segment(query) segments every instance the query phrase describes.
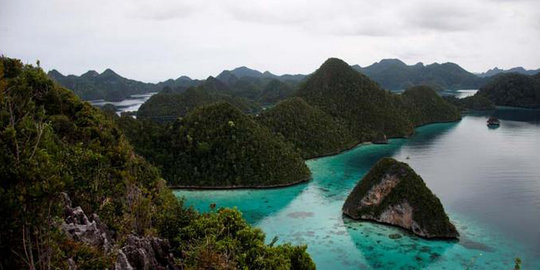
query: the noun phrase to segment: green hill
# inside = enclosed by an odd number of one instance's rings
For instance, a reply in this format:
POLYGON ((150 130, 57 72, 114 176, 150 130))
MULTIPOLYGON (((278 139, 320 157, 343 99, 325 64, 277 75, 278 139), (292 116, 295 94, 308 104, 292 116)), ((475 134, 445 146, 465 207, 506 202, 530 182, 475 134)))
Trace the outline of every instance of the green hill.
POLYGON ((137 117, 141 119, 151 119, 162 122, 167 121, 173 121, 199 106, 205 105, 221 101, 227 102, 247 113, 254 113, 260 111, 261 107, 256 103, 241 97, 234 97, 227 94, 228 87, 216 80, 218 82, 209 82, 196 87, 193 87, 179 93, 172 91, 164 91, 154 95, 141 106, 137 113, 137 117))
POLYGON ((365 74, 373 80, 380 84, 383 88, 393 90, 399 90, 406 89, 413 86, 420 85, 427 85, 437 89, 474 89, 484 84, 486 80, 475 75, 465 70, 455 63, 442 63, 444 64, 435 63, 428 65, 420 63, 413 65, 408 65, 397 59, 384 59, 378 62, 363 68, 357 65, 353 66, 354 69, 365 74))
POLYGON ((315 269, 305 246, 296 247, 289 244, 271 246, 265 244, 265 235, 261 230, 250 227, 236 210, 220 209, 207 214, 200 214, 191 209, 182 208, 182 204, 166 186, 156 169, 135 153, 111 117, 81 100, 71 92, 53 83, 41 69, 22 64, 19 60, 0 57, 0 204, 0 253, 0 265, 5 269, 114 269, 116 262, 130 263, 135 268, 144 265, 157 269, 218 269, 222 268, 261 269, 315 269), (120 250, 137 250, 137 257, 120 255, 120 250))
POLYGON ((359 141, 371 141, 380 131, 390 137, 400 137, 409 135, 413 133, 413 125, 400 108, 401 102, 399 97, 384 90, 364 75, 352 69, 347 63, 335 58, 330 58, 298 89, 297 95, 302 98, 309 104, 319 108, 344 124, 359 141))
POLYGON ((399 162, 391 158, 383 158, 377 162, 355 187, 347 198, 343 206, 343 213, 354 219, 370 220, 395 225, 409 230, 415 234, 428 238, 457 238, 459 234, 454 226, 450 221, 439 199, 429 189, 419 175, 405 163, 399 162))
POLYGON ((501 74, 496 76, 487 84, 479 89, 476 95, 482 96, 490 100, 498 106, 509 106, 531 108, 540 108, 540 82, 539 75, 531 76, 514 73, 510 73, 506 74, 501 74))
POLYGON ((119 75, 110 69, 106 69, 103 73, 100 74, 95 71, 89 71, 79 76, 72 75, 64 76, 60 72, 53 70, 48 73, 48 76, 61 85, 72 90, 80 97, 85 100, 90 100, 103 99, 109 101, 119 101, 135 94, 142 94, 157 91, 162 88, 158 88, 153 84, 127 79, 119 75))
POLYGON ((292 96, 295 92, 295 88, 287 84, 276 79, 273 79, 266 84, 257 98, 257 102, 262 105, 267 104, 275 104, 280 101, 292 96))
POLYGON ((495 110, 496 108, 493 102, 483 96, 475 94, 475 95, 463 98, 457 98, 453 96, 447 96, 443 97, 447 102, 452 104, 462 111, 468 110, 477 111, 495 110))
POLYGON ((283 137, 294 144, 301 152, 303 157, 307 159, 322 155, 336 153, 344 149, 352 147, 358 142, 346 128, 320 109, 313 107, 300 98, 294 97, 280 102, 275 106, 262 112, 256 119, 260 123, 270 128, 276 134, 283 137))
POLYGON ((123 128, 138 152, 161 169, 164 177, 170 185, 187 186, 228 187, 266 187, 284 185, 305 181, 309 179, 310 173, 297 151, 290 145, 280 138, 274 135, 265 127, 258 124, 250 117, 228 103, 218 103, 199 107, 186 115, 183 119, 167 126, 162 126, 156 123, 140 121, 124 116, 120 121, 123 128))
POLYGON ((410 120, 414 126, 418 126, 435 122, 450 122, 459 120, 461 117, 459 110, 453 105, 447 102, 431 88, 427 86, 418 86, 407 89, 401 96, 406 111, 410 120))

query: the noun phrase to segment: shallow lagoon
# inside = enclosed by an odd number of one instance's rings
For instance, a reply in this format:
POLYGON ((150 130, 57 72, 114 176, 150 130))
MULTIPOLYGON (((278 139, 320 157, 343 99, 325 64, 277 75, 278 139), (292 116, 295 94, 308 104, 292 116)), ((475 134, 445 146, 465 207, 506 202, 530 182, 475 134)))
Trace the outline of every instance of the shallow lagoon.
POLYGON ((276 236, 282 241, 308 245, 308 249, 319 269, 512 269, 514 257, 520 256, 524 262, 524 269, 539 269, 540 262, 540 111, 500 108, 494 114, 501 119, 501 127, 497 129, 488 129, 485 122, 489 114, 468 114, 458 123, 428 125, 417 129, 415 135, 408 139, 392 139, 388 145, 363 145, 338 155, 306 161, 313 174, 313 180, 307 183, 286 188, 266 190, 195 191, 175 191, 176 195, 185 197, 188 205, 192 205, 200 211, 208 211, 210 203, 217 203, 218 207, 236 207, 241 210, 248 222, 266 231, 268 241, 276 236), (341 206, 352 188, 378 159, 388 155, 410 164, 415 171, 422 176, 432 191, 438 195, 461 235, 460 241, 429 241, 415 237, 400 229, 373 223, 352 221, 341 216, 341 206), (390 239, 390 234, 400 234, 400 239, 390 239))

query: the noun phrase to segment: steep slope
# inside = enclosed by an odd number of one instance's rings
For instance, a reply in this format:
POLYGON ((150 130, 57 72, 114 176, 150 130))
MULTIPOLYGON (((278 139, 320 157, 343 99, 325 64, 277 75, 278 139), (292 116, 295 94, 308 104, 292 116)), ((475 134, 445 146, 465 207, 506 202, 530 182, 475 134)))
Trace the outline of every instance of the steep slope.
POLYGON ((300 98, 296 97, 282 101, 275 106, 262 112, 256 119, 260 123, 268 127, 277 135, 283 136, 286 140, 291 142, 301 151, 303 158, 308 159, 318 156, 336 153, 344 149, 349 148, 358 143, 344 126, 335 121, 332 117, 319 109, 311 106, 300 98))
POLYGON ((531 76, 513 73, 503 74, 496 76, 487 84, 479 89, 478 93, 476 95, 482 96, 487 98, 497 105, 500 106, 510 106, 530 108, 540 108, 540 81, 538 78, 539 75, 531 76))
POLYGON ((475 94, 475 95, 463 98, 457 98, 453 96, 447 96, 443 97, 445 101, 456 106, 459 110, 464 111, 468 110, 477 111, 495 110, 496 108, 493 102, 492 102, 487 98, 483 96, 475 94))
POLYGON ((459 110, 453 105, 447 102, 441 97, 431 88, 427 86, 418 86, 407 89, 401 96, 409 119, 416 126, 424 125, 424 124, 436 122, 451 122, 459 120, 461 117, 459 110))
POLYGON ((398 96, 392 94, 382 89, 373 81, 352 69, 347 63, 335 58, 330 58, 298 89, 297 96, 302 97, 309 105, 316 106, 333 117, 343 122, 352 133, 354 137, 360 141, 370 141, 380 132, 392 137, 410 135, 413 131, 413 126, 399 107, 401 101, 398 96))
POLYGON ((217 103, 211 105, 199 107, 186 115, 183 119, 165 127, 155 123, 138 121, 127 117, 121 118, 121 125, 138 152, 161 169, 164 177, 170 185, 201 187, 265 187, 287 185, 308 180, 310 173, 299 154, 291 145, 287 144, 280 138, 275 136, 265 127, 258 124, 252 119, 233 106, 227 103, 217 103))
POLYGON ((241 97, 233 97, 227 94, 228 88, 220 83, 210 82, 178 93, 174 91, 164 91, 154 95, 148 100, 142 104, 137 113, 137 117, 141 119, 151 119, 162 122, 173 121, 199 106, 205 105, 221 101, 227 102, 247 113, 254 113, 260 111, 260 105, 241 97))
POLYGON ((289 269, 293 268, 310 269, 315 268, 304 246, 296 247, 288 244, 275 246, 266 245, 264 233, 248 225, 237 210, 222 209, 206 214, 199 214, 191 209, 182 209, 182 204, 165 185, 156 169, 136 154, 112 119, 65 89, 53 83, 40 68, 24 65, 18 60, 0 57, 0 201, 0 251, 4 256, 0 256, 0 266, 4 269, 230 269, 289 269))
POLYGON ((274 104, 291 96, 294 94, 295 90, 294 88, 276 79, 273 79, 266 84, 257 98, 257 102, 260 104, 274 104))
POLYGON ((417 85, 428 85, 436 89, 470 89, 477 88, 485 82, 485 80, 465 70, 458 65, 453 63, 445 63, 441 64, 435 63, 426 66, 420 62, 414 65, 408 65, 397 59, 384 59, 379 62, 363 68, 357 65, 354 66, 355 70, 359 71, 365 74, 373 80, 380 84, 383 88, 393 90, 402 90, 417 85))
POLYGON ((490 77, 501 74, 502 73, 517 73, 525 75, 532 75, 536 74, 540 72, 540 69, 532 70, 528 70, 522 67, 516 67, 505 70, 506 69, 500 69, 497 67, 494 68, 489 70, 485 72, 477 74, 477 76, 482 77, 490 77))
POLYGON ((428 238, 457 238, 459 235, 455 227, 450 221, 439 199, 427 187, 421 177, 414 172, 406 163, 399 162, 391 158, 383 158, 377 162, 356 186, 347 198, 343 206, 343 213, 354 219, 371 220, 401 227, 410 231, 417 235, 428 238))
POLYGON ((61 85, 74 91, 80 98, 87 100, 104 99, 110 101, 117 101, 125 99, 134 94, 141 94, 158 91, 158 88, 153 84, 127 79, 119 75, 110 69, 106 69, 103 73, 100 74, 95 71, 89 71, 86 73, 79 76, 72 75, 66 76, 55 70, 50 71, 48 74, 51 78, 61 85))

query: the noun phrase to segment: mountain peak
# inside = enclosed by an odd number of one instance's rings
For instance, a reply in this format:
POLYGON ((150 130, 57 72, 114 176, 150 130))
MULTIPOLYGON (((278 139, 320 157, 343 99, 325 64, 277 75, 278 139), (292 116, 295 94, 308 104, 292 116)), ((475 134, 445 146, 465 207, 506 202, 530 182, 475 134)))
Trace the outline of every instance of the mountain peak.
POLYGON ((328 70, 346 70, 350 69, 352 70, 351 66, 350 66, 344 61, 338 58, 329 58, 324 62, 316 72, 328 70))
POLYGON ((255 77, 257 78, 262 76, 262 73, 259 71, 252 69, 249 68, 245 66, 240 66, 242 67, 238 67, 232 70, 231 71, 232 74, 239 78, 246 77, 255 77))
POLYGON ((393 59, 388 58, 390 59, 383 59, 379 62, 376 64, 383 65, 395 65, 406 66, 406 64, 400 60, 399 59, 391 58, 393 59))
POLYGON ((85 73, 80 76, 82 77, 95 77, 99 75, 99 73, 94 70, 90 70, 85 73))
POLYGON ((46 74, 50 77, 53 78, 66 77, 58 71, 59 70, 53 69, 51 70, 46 74))
POLYGON ((119 76, 118 74, 111 69, 109 68, 105 69, 101 74, 102 75, 107 75, 111 76, 109 75, 119 76))

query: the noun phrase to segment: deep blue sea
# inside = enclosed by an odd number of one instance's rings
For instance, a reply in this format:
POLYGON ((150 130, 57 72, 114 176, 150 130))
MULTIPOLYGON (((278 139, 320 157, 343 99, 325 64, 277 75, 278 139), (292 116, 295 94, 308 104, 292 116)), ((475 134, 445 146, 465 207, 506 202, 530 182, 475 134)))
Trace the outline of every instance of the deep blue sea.
POLYGON ((388 145, 361 145, 351 150, 334 156, 310 160, 306 162, 312 172, 313 178, 310 182, 286 188, 266 190, 192 191, 175 191, 178 197, 185 197, 188 204, 201 211, 208 211, 209 203, 217 203, 218 207, 236 207, 243 212, 249 223, 261 228, 266 232, 268 241, 276 236, 282 241, 308 245, 308 249, 319 269, 512 269, 514 257, 521 257, 524 269, 540 269, 540 111, 506 108, 500 108, 494 112, 488 113, 466 114, 460 122, 428 125, 416 129, 416 134, 407 139, 392 139, 388 145), (435 241, 418 238, 398 228, 367 222, 352 221, 342 216, 341 208, 347 195, 374 163, 386 155, 408 163, 422 177, 429 187, 441 200, 447 212, 461 235, 459 241, 435 241), (501 119, 501 126, 495 130, 486 127, 486 120, 491 114, 501 119), (392 240, 388 235, 398 233, 403 237, 392 240))

